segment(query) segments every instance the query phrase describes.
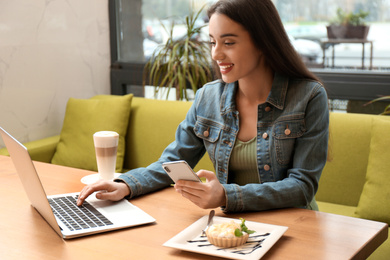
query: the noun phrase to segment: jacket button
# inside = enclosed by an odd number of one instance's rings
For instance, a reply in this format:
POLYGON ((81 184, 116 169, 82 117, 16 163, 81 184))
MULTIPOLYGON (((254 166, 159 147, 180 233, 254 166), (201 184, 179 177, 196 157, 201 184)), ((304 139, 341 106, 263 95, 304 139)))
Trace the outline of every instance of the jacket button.
POLYGON ((266 108, 265 106, 265 111, 267 112, 271 111, 271 107, 267 106, 266 108))
POLYGON ((208 132, 207 130, 203 132, 203 135, 206 137, 210 136, 209 135, 209 130, 208 132))
POLYGON ((233 143, 228 140, 224 140, 223 143, 231 147, 233 144, 233 143))
POLYGON ((263 133, 262 138, 265 139, 269 136, 268 135, 265 131, 265 133, 263 133))
POLYGON ((284 133, 286 134, 284 135, 288 135, 287 136, 291 134, 291 130, 287 128, 288 129, 285 129, 284 133))
POLYGON ((265 171, 269 171, 270 170, 270 166, 268 165, 264 165, 264 169, 265 171))

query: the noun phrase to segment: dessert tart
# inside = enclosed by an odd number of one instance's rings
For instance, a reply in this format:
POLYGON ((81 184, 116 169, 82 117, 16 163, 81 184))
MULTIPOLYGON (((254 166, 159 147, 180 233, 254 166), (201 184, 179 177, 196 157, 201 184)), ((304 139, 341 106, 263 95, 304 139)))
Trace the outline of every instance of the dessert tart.
POLYGON ((245 220, 241 218, 241 224, 239 224, 232 220, 232 221, 225 223, 218 224, 214 224, 207 229, 206 234, 208 239, 210 243, 216 246, 226 248, 233 247, 237 247, 242 245, 246 243, 248 239, 250 234, 256 232, 248 229, 245 224, 245 220))

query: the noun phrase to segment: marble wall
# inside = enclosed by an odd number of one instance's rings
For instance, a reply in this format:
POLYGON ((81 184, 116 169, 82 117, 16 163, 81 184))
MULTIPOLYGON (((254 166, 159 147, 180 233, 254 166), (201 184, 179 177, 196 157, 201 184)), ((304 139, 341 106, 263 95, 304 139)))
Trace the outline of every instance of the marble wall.
MULTIPOLYGON (((82 98, 88 98, 97 94, 110 94, 109 74, 110 58, 108 13, 108 0, 0 0, 0 125, 22 142, 30 141, 58 134, 61 130, 67 101, 69 97, 82 98)), ((4 146, 3 142, 0 137, 0 147, 4 146)))

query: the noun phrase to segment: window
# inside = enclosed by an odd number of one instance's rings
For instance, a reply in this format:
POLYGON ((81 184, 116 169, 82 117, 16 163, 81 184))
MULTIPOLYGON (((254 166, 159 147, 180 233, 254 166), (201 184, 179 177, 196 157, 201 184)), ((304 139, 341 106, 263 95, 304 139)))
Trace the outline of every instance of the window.
MULTIPOLYGON (((390 21, 390 1, 386 0, 313 0, 273 0, 280 14, 285 25, 286 30, 294 39, 308 40, 320 43, 327 39, 327 25, 336 20, 337 9, 340 8, 346 13, 352 12, 357 14, 360 10, 369 13, 365 19, 366 23, 370 27, 367 39, 373 42, 372 69, 376 70, 389 72, 390 66, 390 47, 388 43, 390 39, 390 21)), ((326 68, 347 69, 362 69, 362 58, 364 62, 363 70, 370 69, 370 44, 366 43, 363 47, 360 43, 342 43, 334 45, 334 60, 332 65, 331 57, 333 49, 329 44, 322 46, 325 51, 325 61, 320 57, 322 65, 326 68), (365 52, 364 58, 362 57, 363 49, 365 52)), ((321 53, 312 53, 318 56, 323 56, 321 47, 321 53)))
MULTIPOLYGON (((157 46, 165 42, 168 36, 167 30, 169 30, 173 21, 175 24, 175 34, 179 37, 185 33, 179 29, 183 28, 184 18, 192 8, 198 10, 208 1, 176 0, 110 0, 109 4, 110 16, 111 48, 111 58, 112 62, 111 75, 111 88, 113 94, 124 94, 130 92, 140 96, 145 95, 142 85, 142 78, 143 68, 146 62, 150 57, 157 46)), ((204 24, 205 20, 199 19, 199 25, 204 24)))
MULTIPOLYGON (((311 70, 321 78, 327 87, 330 99, 370 100, 381 95, 390 95, 390 39, 390 0, 273 0, 293 44, 311 70), (370 26, 368 39, 373 41, 373 47, 372 62, 370 54, 370 43, 362 44, 340 43, 333 45, 322 41, 327 38, 326 26, 336 15, 336 11, 339 7, 346 11, 351 11, 355 12, 361 9, 368 12, 367 22, 370 26)), ((197 9, 206 3, 215 2, 211 0, 197 1, 187 0, 109 0, 110 18, 112 69, 111 67, 112 94, 121 94, 132 92, 138 95, 144 95, 142 84, 143 67, 146 61, 158 44, 163 43, 166 38, 166 34, 162 28, 161 23, 169 27, 170 20, 174 19, 177 24, 189 11, 194 3, 197 9)))

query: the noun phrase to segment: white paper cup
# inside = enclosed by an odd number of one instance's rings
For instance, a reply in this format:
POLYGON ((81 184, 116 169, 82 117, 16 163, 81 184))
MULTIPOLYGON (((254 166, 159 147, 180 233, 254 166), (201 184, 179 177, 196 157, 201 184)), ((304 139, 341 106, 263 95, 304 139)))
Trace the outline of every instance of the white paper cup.
POLYGON ((117 149, 118 145, 119 138, 119 134, 113 131, 101 131, 97 132, 93 135, 96 157, 97 163, 100 179, 106 180, 110 180, 114 179, 114 177, 116 166, 117 149))

